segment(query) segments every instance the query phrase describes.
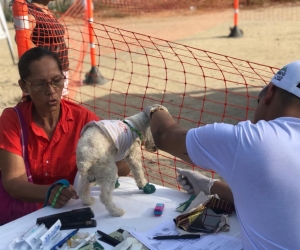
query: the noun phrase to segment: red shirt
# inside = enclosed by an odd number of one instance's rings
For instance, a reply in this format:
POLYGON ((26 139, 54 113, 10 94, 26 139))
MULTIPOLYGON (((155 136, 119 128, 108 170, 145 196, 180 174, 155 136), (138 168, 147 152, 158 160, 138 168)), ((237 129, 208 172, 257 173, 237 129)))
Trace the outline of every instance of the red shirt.
MULTIPOLYGON (((31 175, 35 184, 50 185, 60 179, 66 179, 72 184, 77 173, 76 160, 76 149, 77 143, 80 137, 80 132, 84 125, 93 120, 99 120, 96 114, 85 108, 74 103, 65 100, 61 100, 61 116, 52 137, 50 141, 42 128, 38 127, 32 120, 32 102, 22 102, 17 105, 20 109, 24 117, 28 130, 28 155, 30 166, 31 175)), ((12 107, 4 110, 0 118, 0 148, 15 154, 22 156, 22 150, 20 140, 20 124, 16 113, 12 107)))

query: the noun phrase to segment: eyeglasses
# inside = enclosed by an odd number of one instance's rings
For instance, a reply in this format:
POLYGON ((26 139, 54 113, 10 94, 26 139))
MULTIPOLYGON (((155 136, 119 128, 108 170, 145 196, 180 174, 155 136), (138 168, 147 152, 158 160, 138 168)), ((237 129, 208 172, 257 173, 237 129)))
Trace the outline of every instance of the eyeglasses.
POLYGON ((259 93, 258 95, 257 102, 259 104, 261 99, 266 95, 268 87, 268 85, 262 89, 259 93))
POLYGON ((31 85, 32 89, 35 91, 41 91, 45 90, 48 86, 49 83, 53 88, 59 88, 63 86, 66 78, 65 76, 60 76, 62 77, 56 77, 51 80, 52 81, 46 82, 48 81, 37 83, 31 83, 25 79, 21 79, 31 85))

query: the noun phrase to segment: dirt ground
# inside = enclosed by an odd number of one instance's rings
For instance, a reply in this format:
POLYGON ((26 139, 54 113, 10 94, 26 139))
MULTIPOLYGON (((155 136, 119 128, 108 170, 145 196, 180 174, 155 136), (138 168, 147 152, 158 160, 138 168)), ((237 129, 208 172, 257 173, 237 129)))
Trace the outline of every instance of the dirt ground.
MULTIPOLYGON (((175 42, 213 52, 276 67, 280 67, 288 62, 299 59, 300 20, 294 21, 284 20, 286 21, 262 20, 263 14, 261 10, 259 20, 244 20, 240 17, 239 27, 244 33, 244 37, 231 39, 227 38, 233 25, 233 10, 229 10, 222 12, 212 12, 208 13, 198 12, 190 12, 161 14, 141 15, 137 17, 131 17, 101 20, 96 20, 97 22, 127 30, 175 42)), ((2 39, 0 42, 1 49, 0 54, 1 79, 0 80, 0 113, 6 107, 13 105, 18 100, 20 95, 17 83, 18 79, 17 65, 13 65, 6 40, 2 39)), ((12 24, 8 23, 12 40, 14 36, 14 30, 12 24)), ((300 13, 300 7, 293 7, 293 11, 300 13)), ((17 49, 13 41, 15 57, 17 59, 17 49)), ((253 18, 257 11, 253 10, 253 18)), ((246 16, 251 16, 248 12, 246 16)))
MULTIPOLYGON (((300 38, 300 20, 282 20, 278 21, 274 20, 250 20, 252 19, 244 20, 241 18, 238 26, 243 32, 243 37, 239 38, 227 38, 233 25, 233 10, 219 12, 209 12, 209 13, 197 11, 161 14, 141 15, 137 17, 113 18, 96 21, 107 25, 171 41, 196 48, 253 62, 278 68, 294 60, 299 60, 300 48, 299 44, 300 38)), ((0 69, 1 73, 0 84, 0 112, 7 107, 15 105, 20 98, 21 92, 18 86, 18 75, 17 66, 13 65, 6 40, 2 39, 0 42, 0 69)), ((156 173, 165 173, 164 179, 167 183, 162 183, 165 185, 174 186, 174 170, 170 169, 169 165, 175 160, 166 156, 159 160, 149 156, 148 164, 159 169, 156 173)), ((8 26, 10 30, 11 38, 15 35, 11 22, 8 26)), ((81 93, 95 91, 91 88, 82 88, 81 93)), ((102 90, 98 97, 106 94, 102 90)), ((174 84, 172 91, 176 92, 176 87, 174 84)), ((14 47, 15 56, 17 59, 17 51, 14 47)), ((300 14, 300 7, 292 7, 297 9, 300 14)), ((122 99, 122 92, 117 98, 122 99)), ((177 161, 179 167, 184 165, 177 161)), ((193 106, 193 102, 188 104, 193 106)), ((158 176, 157 179, 163 179, 158 176)))

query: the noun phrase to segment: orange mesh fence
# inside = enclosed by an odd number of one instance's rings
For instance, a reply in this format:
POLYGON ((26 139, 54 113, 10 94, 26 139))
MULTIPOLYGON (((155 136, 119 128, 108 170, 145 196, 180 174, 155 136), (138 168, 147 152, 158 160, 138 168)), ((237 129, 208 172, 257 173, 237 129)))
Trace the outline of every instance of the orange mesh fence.
POLYGON ((222 8, 227 7, 227 8, 232 6, 232 0, 228 1, 214 0, 215 1, 207 0, 201 0, 203 1, 195 0, 151 0, 147 1, 139 0, 120 0, 116 1, 106 0, 94 0, 95 10, 95 15, 98 14, 99 16, 104 15, 117 15, 121 13, 126 14, 132 14, 162 11, 171 10, 186 10, 190 9, 193 10, 199 8, 210 8, 217 7, 222 8))
POLYGON ((240 12, 239 16, 241 21, 244 20, 255 20, 260 21, 264 20, 277 21, 300 21, 300 2, 293 0, 285 0, 253 1, 247 0, 249 1, 240 1, 240 12))
MULTIPOLYGON (((116 17, 121 17, 125 15, 134 15, 153 12, 166 11, 197 10, 202 11, 207 11, 212 8, 215 11, 221 11, 225 9, 233 9, 234 4, 234 0, 150 0, 146 1, 142 0, 93 0, 94 8, 94 14, 95 18, 116 17)), ((240 17, 241 19, 262 20, 299 20, 299 8, 300 4, 298 0, 239 0, 240 17)), ((77 1, 76 7, 69 13, 74 17, 82 17, 82 7, 84 1, 77 1)), ((65 8, 63 3, 56 1, 57 9, 63 10, 65 8)))
MULTIPOLYGON (((222 9, 227 8, 231 8, 233 5, 233 0, 191 0, 151 0, 147 1, 139 0, 93 0, 94 10, 94 16, 99 18, 108 17, 121 17, 125 15, 134 15, 152 12, 166 11, 171 10, 171 11, 178 10, 194 10, 199 9, 220 8, 222 9)), ((69 2, 61 1, 58 0, 50 4, 52 8, 56 13, 61 14, 60 12, 66 8, 69 4, 69 2)), ((68 11, 73 17, 78 17, 82 16, 82 1, 76 1, 76 8, 72 9, 72 12, 68 11)))
MULTIPOLYGON (((91 109, 103 119, 121 119, 139 112, 143 107, 157 103, 165 105, 178 123, 187 129, 214 122, 226 122, 234 124, 244 119, 252 119, 257 102, 257 93, 269 80, 277 69, 270 67, 194 48, 164 40, 112 27, 95 22, 93 31, 96 43, 95 50, 98 68, 102 75, 108 82, 104 84, 72 85, 70 91, 70 98, 75 101, 91 109)), ((177 187, 176 180, 176 168, 187 168, 194 169, 196 168, 164 152, 150 153, 143 150, 143 164, 146 175, 149 181, 171 187, 177 187)), ((82 80, 91 67, 87 59, 83 64, 82 80)), ((213 172, 208 171, 207 174, 211 176, 213 172)))
MULTIPOLYGON (((186 128, 192 128, 214 122, 225 122, 234 124, 246 119, 252 119, 257 102, 257 93, 270 79, 277 69, 267 66, 199 49, 141 34, 94 22, 92 33, 95 44, 95 55, 99 78, 103 80, 100 84, 89 83, 85 85, 83 82, 91 68, 90 58, 87 53, 89 44, 87 24, 82 13, 72 7, 59 19, 65 28, 64 38, 68 49, 69 73, 69 98, 74 101, 92 110, 102 119, 121 119, 139 112, 146 106, 158 103, 167 107, 175 120, 182 126, 186 128), (71 12, 83 16, 76 19, 71 12)), ((145 174, 150 182, 174 188, 179 188, 176 182, 176 168, 199 169, 209 176, 215 175, 212 171, 205 171, 200 168, 186 163, 162 151, 150 153, 143 150, 142 160, 145 174)), ((81 1, 77 1, 74 6, 81 4, 81 1)))

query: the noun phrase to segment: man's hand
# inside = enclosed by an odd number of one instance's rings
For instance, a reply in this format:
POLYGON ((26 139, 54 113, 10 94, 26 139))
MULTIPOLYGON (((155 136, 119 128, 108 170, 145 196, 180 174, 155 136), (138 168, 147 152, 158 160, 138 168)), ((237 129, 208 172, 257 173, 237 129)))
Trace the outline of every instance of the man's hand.
POLYGON ((206 195, 210 195, 211 194, 210 190, 215 181, 219 181, 220 180, 216 179, 209 178, 198 172, 188 170, 178 169, 177 170, 178 174, 177 181, 187 193, 192 194, 198 195, 201 191, 206 195))
MULTIPOLYGON (((77 199, 79 198, 77 194, 77 193, 72 185, 70 185, 67 189, 67 187, 62 189, 58 196, 54 207, 56 208, 60 208, 64 206, 70 199, 77 199)), ((48 201, 50 205, 52 203, 55 198, 55 197, 59 190, 62 185, 58 185, 60 184, 56 185, 52 188, 50 196, 48 201)))

